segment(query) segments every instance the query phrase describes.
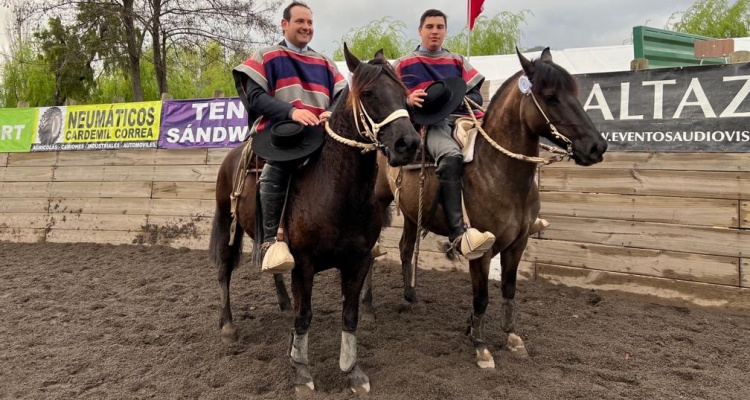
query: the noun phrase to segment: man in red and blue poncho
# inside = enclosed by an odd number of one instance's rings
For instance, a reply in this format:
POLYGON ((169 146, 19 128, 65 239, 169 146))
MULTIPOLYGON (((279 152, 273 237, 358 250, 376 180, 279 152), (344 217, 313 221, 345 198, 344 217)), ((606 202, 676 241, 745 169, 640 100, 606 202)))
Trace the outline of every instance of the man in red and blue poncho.
MULTIPOLYGON (((293 120, 305 125, 318 125, 325 122, 326 112, 333 109, 347 82, 332 60, 308 47, 314 33, 311 9, 304 2, 294 1, 284 9, 281 24, 285 39, 277 45, 260 49, 233 70, 239 96, 247 111, 251 136, 263 135, 274 123, 285 120, 293 120)), ((260 179, 259 188, 264 232, 256 232, 256 240, 262 240, 261 250, 264 272, 290 272, 294 265, 294 259, 285 246, 279 246, 274 250, 277 231, 291 171, 296 167, 297 162, 278 162, 266 160, 260 179)))
MULTIPOLYGON (((394 64, 396 71, 409 91, 408 104, 412 107, 421 107, 426 95, 425 89, 434 82, 456 77, 461 78, 466 82, 466 92, 459 95, 468 97, 477 104, 482 105, 483 99, 480 90, 486 78, 472 67, 462 55, 454 53, 442 47, 447 31, 447 17, 441 10, 430 9, 424 12, 420 20, 419 33, 421 37, 421 43, 416 50, 401 57, 394 64)), ((432 125, 426 126, 426 149, 437 162, 436 172, 439 180, 439 196, 449 229, 449 239, 453 247, 469 260, 481 257, 494 242, 495 236, 488 232, 481 232, 473 228, 467 229, 463 219, 461 181, 463 174, 463 155, 459 146, 452 136, 456 119, 462 115, 468 115, 468 110, 463 106, 459 106, 446 118, 432 125)), ((479 110, 473 110, 477 118, 483 118, 483 113, 479 110)))

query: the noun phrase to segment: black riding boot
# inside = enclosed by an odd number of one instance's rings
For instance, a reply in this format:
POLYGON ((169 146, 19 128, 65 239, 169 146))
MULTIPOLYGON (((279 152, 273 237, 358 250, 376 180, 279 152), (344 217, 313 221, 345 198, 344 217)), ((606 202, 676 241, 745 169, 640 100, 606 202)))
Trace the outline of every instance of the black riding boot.
POLYGON ((463 174, 463 159, 456 157, 443 157, 438 164, 436 171, 439 181, 439 186, 441 202, 449 231, 449 239, 451 244, 467 230, 463 220, 461 179, 463 174))
POLYGON ((461 180, 463 176, 463 157, 443 157, 439 162, 436 172, 438 176, 441 201, 446 219, 449 232, 449 238, 452 248, 457 251, 469 260, 475 259, 483 256, 486 251, 494 244, 495 238, 491 232, 480 232, 473 228, 467 228, 463 219, 462 188, 461 180))
POLYGON ((261 252, 263 271, 278 273, 290 272, 294 265, 294 261, 286 244, 282 241, 276 243, 276 238, 287 190, 290 172, 283 166, 274 165, 266 163, 261 173, 259 185, 263 232, 256 235, 262 237, 261 252))

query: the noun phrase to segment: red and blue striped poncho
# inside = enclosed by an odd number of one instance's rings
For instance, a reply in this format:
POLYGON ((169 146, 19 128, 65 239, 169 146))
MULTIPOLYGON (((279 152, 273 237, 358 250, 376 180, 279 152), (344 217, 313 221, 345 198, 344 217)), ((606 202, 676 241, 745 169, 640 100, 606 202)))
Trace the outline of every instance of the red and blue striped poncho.
MULTIPOLYGON (((486 78, 475 69, 471 65, 462 55, 444 49, 434 52, 416 50, 399 58, 394 64, 396 72, 410 93, 418 89, 425 89, 434 82, 450 77, 462 77, 467 84, 467 93, 480 86, 486 78)), ((459 106, 452 114, 468 115, 466 110, 459 106)), ((476 118, 481 118, 485 115, 479 110, 475 110, 476 118)))
MULTIPOLYGON (((257 51, 244 62, 234 69, 243 74, 243 83, 249 78, 262 87, 268 94, 276 99, 289 103, 294 107, 300 109, 307 109, 317 116, 324 112, 336 94, 347 86, 347 82, 332 60, 321 54, 311 50, 296 52, 280 44, 257 51)), ((278 121, 271 121, 267 116, 260 116, 253 125, 250 134, 251 136, 278 121)))

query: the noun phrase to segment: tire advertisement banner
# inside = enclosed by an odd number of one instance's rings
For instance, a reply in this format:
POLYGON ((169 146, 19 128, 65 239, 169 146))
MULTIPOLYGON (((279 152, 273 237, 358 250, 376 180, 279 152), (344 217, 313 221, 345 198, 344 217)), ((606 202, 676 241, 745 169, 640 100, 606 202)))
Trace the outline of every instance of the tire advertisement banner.
POLYGON ((130 149, 151 149, 157 147, 161 114, 161 101, 92 105, 47 107, 39 108, 37 127, 31 147, 31 152, 44 151, 130 149))

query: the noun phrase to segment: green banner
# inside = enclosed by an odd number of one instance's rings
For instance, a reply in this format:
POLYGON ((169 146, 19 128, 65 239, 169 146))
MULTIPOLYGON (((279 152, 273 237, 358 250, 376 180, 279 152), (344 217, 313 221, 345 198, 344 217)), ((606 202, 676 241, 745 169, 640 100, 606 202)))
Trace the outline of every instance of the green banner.
POLYGON ((37 108, 19 108, 17 109, 0 109, 0 152, 29 152, 34 135, 37 111, 37 108))

